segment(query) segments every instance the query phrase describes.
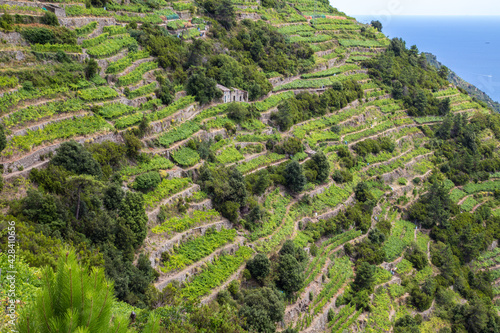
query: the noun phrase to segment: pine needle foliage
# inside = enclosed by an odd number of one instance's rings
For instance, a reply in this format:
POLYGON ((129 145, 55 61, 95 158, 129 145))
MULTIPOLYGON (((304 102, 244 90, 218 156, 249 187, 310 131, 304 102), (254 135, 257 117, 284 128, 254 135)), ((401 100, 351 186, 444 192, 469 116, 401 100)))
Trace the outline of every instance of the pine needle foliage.
POLYGON ((22 333, 75 332, 83 333, 102 332, 127 333, 132 332, 128 327, 129 322, 127 316, 114 317, 111 311, 114 300, 113 283, 106 279, 103 269, 83 267, 78 264, 74 251, 66 251, 59 258, 56 273, 51 267, 47 267, 43 270, 42 285, 36 296, 35 301, 21 312, 18 322, 18 331, 22 333))

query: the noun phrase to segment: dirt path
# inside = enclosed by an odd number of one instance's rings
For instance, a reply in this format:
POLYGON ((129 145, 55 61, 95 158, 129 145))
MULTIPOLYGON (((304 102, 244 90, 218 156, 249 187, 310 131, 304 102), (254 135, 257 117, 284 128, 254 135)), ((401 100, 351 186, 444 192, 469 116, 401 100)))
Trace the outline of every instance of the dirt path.
POLYGON ((457 202, 457 205, 460 206, 463 204, 466 199, 474 195, 475 194, 471 194, 467 195, 461 199, 457 202))

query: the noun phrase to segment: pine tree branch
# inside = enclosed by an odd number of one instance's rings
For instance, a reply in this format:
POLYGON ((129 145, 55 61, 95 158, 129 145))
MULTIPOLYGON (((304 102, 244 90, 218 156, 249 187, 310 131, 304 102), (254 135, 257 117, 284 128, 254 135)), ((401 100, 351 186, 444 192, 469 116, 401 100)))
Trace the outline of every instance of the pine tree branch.
POLYGON ((108 284, 106 285, 108 288, 106 290, 106 295, 102 306, 97 318, 101 318, 100 317, 105 306, 107 301, 107 298, 109 294, 109 285, 108 284))
POLYGON ((92 312, 94 303, 94 301, 95 300, 91 299, 91 304, 89 314, 90 312, 87 324, 87 327, 89 327, 92 316, 92 312))
POLYGON ((70 309, 73 309, 73 287, 72 274, 72 270, 70 266, 69 271, 69 275, 70 291, 70 309))

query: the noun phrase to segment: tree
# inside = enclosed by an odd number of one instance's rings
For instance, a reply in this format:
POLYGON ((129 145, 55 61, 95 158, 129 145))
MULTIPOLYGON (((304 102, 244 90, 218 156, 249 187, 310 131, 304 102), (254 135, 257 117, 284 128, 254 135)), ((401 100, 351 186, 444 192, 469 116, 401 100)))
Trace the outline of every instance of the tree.
POLYGON ((271 184, 272 183, 268 171, 264 169, 264 170, 259 171, 257 180, 254 185, 252 189, 253 193, 257 195, 263 195, 265 191, 271 184))
POLYGON ((212 78, 207 77, 204 71, 198 71, 198 72, 190 76, 187 83, 186 88, 187 94, 195 96, 196 101, 202 104, 206 104, 210 102, 214 99, 221 98, 223 92, 216 87, 217 82, 212 78))
POLYGON ((283 290, 289 293, 297 292, 301 288, 304 281, 304 276, 303 271, 298 261, 293 255, 289 254, 280 255, 280 259, 278 267, 278 279, 277 283, 283 290))
POLYGON ((418 328, 418 323, 414 318, 409 315, 404 315, 406 316, 402 317, 395 322, 394 328, 394 332, 397 333, 419 333, 420 331, 419 326, 418 328))
POLYGON ((218 1, 214 0, 205 0, 202 4, 206 11, 210 14, 215 17, 215 18, 226 30, 230 30, 234 24, 236 16, 235 10, 233 4, 230 0, 223 0, 219 3, 218 1))
POLYGON ((399 57, 400 56, 406 51, 406 43, 400 38, 393 38, 391 41, 391 43, 388 48, 388 50, 390 50, 394 52, 394 55, 399 57))
POLYGON ((41 23, 46 25, 55 26, 59 26, 59 22, 56 15, 54 13, 50 12, 46 12, 44 16, 41 19, 41 23))
POLYGON ((149 118, 145 115, 147 114, 143 114, 143 116, 140 123, 139 122, 138 130, 138 134, 140 137, 144 137, 147 133, 149 129, 149 118))
POLYGON ((403 97, 403 86, 400 81, 394 81, 392 84, 392 97, 395 99, 402 99, 403 97))
POLYGON ((426 267, 428 263, 427 260, 427 255, 415 244, 413 244, 408 250, 406 254, 406 259, 412 263, 414 267, 418 270, 420 270, 426 267))
POLYGON ((146 236, 147 232, 147 216, 145 212, 143 195, 140 193, 128 192, 125 197, 122 201, 119 213, 120 218, 124 219, 126 224, 130 227, 135 236, 134 248, 141 245, 146 236))
POLYGON ((171 81, 160 75, 159 74, 156 78, 160 86, 155 92, 157 97, 157 98, 161 99, 162 103, 166 105, 168 105, 174 100, 174 96, 175 92, 174 86, 171 81))
POLYGON ((430 308, 433 298, 422 291, 417 287, 415 287, 411 290, 410 295, 411 295, 410 299, 413 305, 420 311, 424 311, 430 308))
POLYGON ((352 174, 347 170, 343 169, 339 170, 337 170, 333 173, 332 177, 334 181, 338 183, 342 183, 351 182, 353 178, 352 174))
POLYGON ((261 3, 263 7, 268 8, 273 8, 276 4, 276 0, 262 0, 262 2, 261 3))
POLYGON ((142 147, 142 143, 139 138, 138 138, 133 134, 129 132, 126 132, 123 136, 125 143, 127 151, 126 152, 128 157, 136 159, 139 155, 139 153, 142 147))
POLYGON ((293 114, 297 112, 297 109, 294 103, 287 100, 278 106, 278 112, 272 113, 271 118, 276 124, 278 126, 280 131, 285 131, 289 129, 294 123, 293 118, 293 114))
POLYGON ((443 99, 439 102, 438 109, 438 111, 440 116, 446 116, 450 113, 451 107, 450 97, 449 99, 448 97, 443 99))
POLYGON ((356 200, 360 202, 365 202, 373 199, 373 195, 369 192, 369 187, 366 182, 361 182, 356 185, 356 186, 354 190, 356 200))
POLYGON ((255 279, 261 281, 269 274, 270 270, 270 262, 268 258, 265 254, 259 253, 253 259, 248 261, 247 266, 247 267, 251 274, 255 279))
POLYGON ((100 177, 102 173, 98 163, 87 149, 80 144, 73 140, 62 143, 60 147, 56 149, 56 154, 50 162, 52 165, 64 167, 67 170, 79 174, 86 174, 100 177))
POLYGON ((248 107, 240 103, 230 102, 232 103, 229 103, 226 111, 227 113, 227 117, 231 119, 237 121, 235 122, 240 123, 245 120, 249 117, 248 107))
POLYGON ((380 21, 376 20, 372 20, 371 23, 372 26, 380 32, 382 31, 382 23, 380 21))
POLYGON ((450 72, 449 68, 443 65, 439 68, 438 72, 439 76, 444 79, 447 79, 450 73, 450 72))
POLYGON ((323 183, 327 180, 330 173, 330 165, 326 157, 323 152, 320 151, 313 155, 312 159, 314 162, 316 166, 317 175, 316 179, 318 183, 323 183))
POLYGON ((102 268, 83 267, 78 264, 76 254, 72 251, 67 251, 61 254, 58 262, 56 274, 50 266, 43 269, 41 288, 36 294, 34 301, 27 304, 21 311, 17 325, 17 330, 22 333, 33 332, 45 333, 54 332, 132 332, 128 328, 128 317, 112 313, 112 307, 114 302, 113 285, 106 277, 102 268))
POLYGON ((246 324, 244 328, 252 332, 275 332, 276 328, 274 323, 283 320, 285 305, 278 292, 278 291, 265 287, 249 291, 249 292, 244 299, 244 304, 238 313, 241 317, 246 318, 246 324))
POLYGON ((5 134, 3 125, 0 125, 0 152, 2 152, 5 148, 7 145, 7 141, 6 136, 5 134))
POLYGON ((237 222, 239 215, 240 204, 236 202, 232 201, 225 201, 221 206, 220 211, 221 209, 221 214, 232 222, 234 223, 237 222))
POLYGON ((296 161, 292 161, 286 166, 285 173, 285 180, 287 185, 290 190, 297 193, 302 191, 304 187, 307 183, 307 180, 303 173, 302 166, 296 161))
POLYGON ((420 90, 417 94, 415 98, 414 105, 416 108, 418 112, 418 115, 424 115, 425 113, 425 109, 427 108, 428 102, 427 96, 423 90, 420 90))
POLYGON ((375 275, 375 266, 371 265, 366 262, 362 262, 358 267, 356 273, 355 279, 352 283, 352 291, 357 292, 363 290, 372 291, 375 275))
POLYGON ((96 60, 92 59, 89 59, 85 67, 85 77, 88 79, 90 79, 99 73, 100 69, 100 68, 96 60))
POLYGON ((137 176, 133 184, 134 189, 145 191, 155 188, 160 184, 161 180, 160 174, 156 171, 151 171, 137 176))

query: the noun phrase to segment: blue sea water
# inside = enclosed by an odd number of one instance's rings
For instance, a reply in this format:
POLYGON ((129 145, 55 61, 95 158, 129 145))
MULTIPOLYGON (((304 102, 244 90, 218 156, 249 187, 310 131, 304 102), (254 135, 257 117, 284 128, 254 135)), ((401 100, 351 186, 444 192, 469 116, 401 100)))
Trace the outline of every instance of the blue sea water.
POLYGON ((500 101, 500 16, 399 16, 395 15, 386 17, 364 16, 355 16, 358 21, 368 24, 373 19, 381 21, 383 25, 383 33, 391 38, 400 37, 406 41, 407 46, 416 45, 421 52, 430 52, 437 56, 438 60, 455 72, 465 80, 473 84, 485 92, 495 101, 500 101))

